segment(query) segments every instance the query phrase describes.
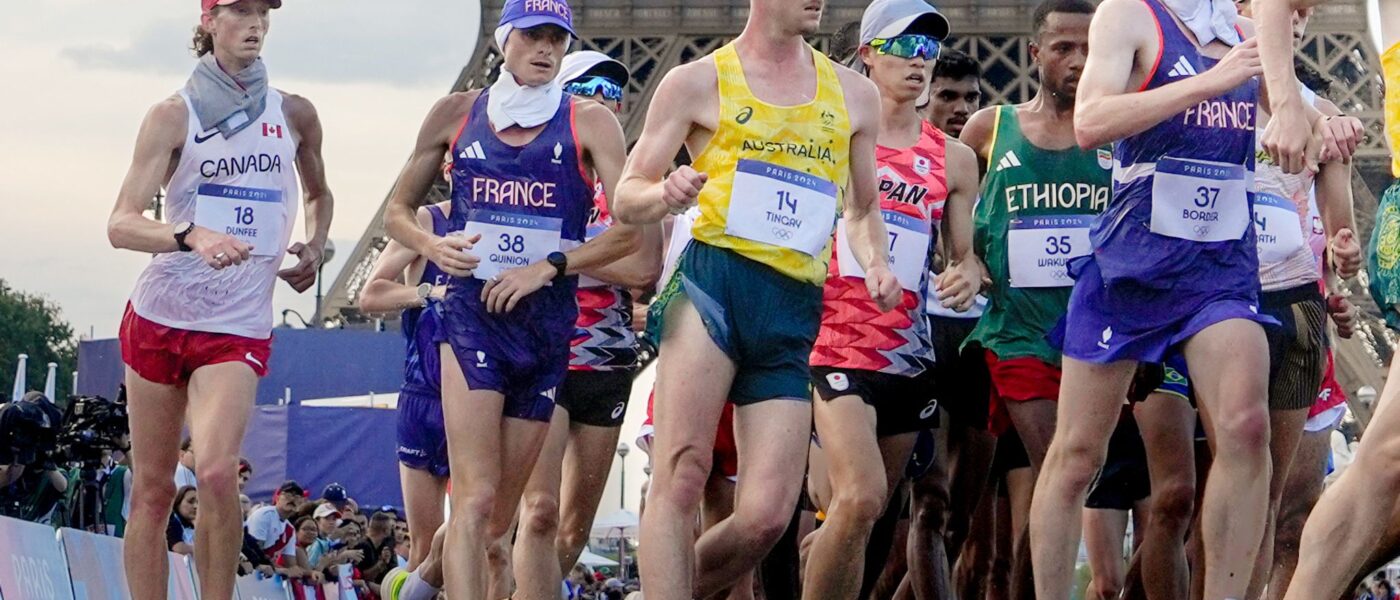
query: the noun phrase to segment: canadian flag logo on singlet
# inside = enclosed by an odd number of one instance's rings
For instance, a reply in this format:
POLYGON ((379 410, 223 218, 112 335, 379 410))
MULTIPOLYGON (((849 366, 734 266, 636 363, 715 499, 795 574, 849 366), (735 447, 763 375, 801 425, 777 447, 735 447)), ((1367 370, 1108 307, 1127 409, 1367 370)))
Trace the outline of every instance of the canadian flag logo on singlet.
POLYGON ((271 125, 265 122, 262 125, 262 133, 263 137, 275 137, 280 139, 283 138, 283 127, 280 125, 271 125))

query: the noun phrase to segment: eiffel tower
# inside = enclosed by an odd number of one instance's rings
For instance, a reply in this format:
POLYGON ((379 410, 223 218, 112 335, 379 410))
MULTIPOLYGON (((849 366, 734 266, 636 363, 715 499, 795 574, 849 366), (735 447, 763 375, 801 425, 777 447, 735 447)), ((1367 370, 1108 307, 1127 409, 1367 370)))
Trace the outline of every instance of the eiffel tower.
MULTIPOLYGON (((629 144, 639 136, 649 101, 661 77, 673 67, 703 56, 722 45, 742 30, 748 15, 748 0, 573 0, 575 23, 583 48, 601 51, 628 65, 633 75, 621 119, 629 144)), ((1354 189, 1358 229, 1364 244, 1369 238, 1378 197, 1390 182, 1389 157, 1383 138, 1383 88, 1378 53, 1368 29, 1365 0, 1335 0, 1319 6, 1302 46, 1301 61, 1335 80, 1332 89, 1323 95, 1363 122, 1369 134, 1355 161, 1354 189)), ((1030 18, 1036 0, 936 0, 936 4, 954 26, 951 46, 978 59, 984 71, 984 94, 986 105, 1023 102, 1034 94, 1037 85, 1029 51, 1030 18)), ((1351 299, 1370 315, 1355 338, 1336 347, 1340 380, 1349 391, 1366 384, 1381 388, 1381 366, 1392 354, 1398 340, 1374 316, 1378 313, 1361 283, 1350 284, 1351 299)), ((355 308, 355 299, 388 239, 382 226, 383 204, 333 285, 318 320, 353 327, 370 321, 355 308)), ((491 40, 501 9, 497 2, 483 2, 480 34, 474 54, 450 89, 454 91, 483 87, 495 78, 502 58, 491 40)), ((868 0, 827 0, 823 29, 810 41, 824 51, 841 25, 859 20, 868 0)), ((441 181, 423 200, 424 204, 445 200, 446 186, 441 181)))

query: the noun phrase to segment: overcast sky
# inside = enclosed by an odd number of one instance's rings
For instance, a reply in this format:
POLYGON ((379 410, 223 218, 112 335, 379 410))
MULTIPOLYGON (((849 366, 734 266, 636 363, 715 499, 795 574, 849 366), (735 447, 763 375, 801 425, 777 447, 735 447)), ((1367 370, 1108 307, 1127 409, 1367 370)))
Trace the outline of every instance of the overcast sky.
MULTIPOLYGON (((148 256, 110 248, 104 226, 129 163, 139 123, 150 106, 183 86, 195 61, 187 49, 199 14, 198 0, 141 0, 137 2, 94 2, 90 0, 40 0, 7 3, 0 31, 0 208, 0 276, 16 288, 45 295, 60 305, 65 318, 84 336, 91 330, 98 338, 115 336, 126 299, 148 256)), ((406 157, 424 114, 448 89, 476 45, 480 3, 466 0, 290 0, 274 14, 264 54, 272 86, 306 96, 317 106, 325 131, 324 157, 337 208, 331 234, 345 256, 366 227, 406 157)), ((310 317, 314 288, 301 297, 279 282, 277 308, 291 307, 310 317)), ((328 283, 342 259, 326 271, 328 283)), ((293 240, 305 239, 299 223, 293 240)))

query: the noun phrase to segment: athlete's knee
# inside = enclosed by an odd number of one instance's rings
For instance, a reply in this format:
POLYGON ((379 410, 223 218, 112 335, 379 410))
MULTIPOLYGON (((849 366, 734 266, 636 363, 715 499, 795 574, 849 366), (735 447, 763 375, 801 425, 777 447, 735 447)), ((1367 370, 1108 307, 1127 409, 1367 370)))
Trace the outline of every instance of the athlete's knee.
POLYGON ((164 522, 168 520, 176 491, 173 479, 169 474, 148 473, 134 476, 131 500, 131 508, 132 520, 140 518, 153 519, 164 522))
POLYGON ((494 508, 497 492, 493 489, 478 489, 468 493, 464 492, 458 497, 453 498, 450 519, 454 529, 463 530, 468 532, 483 533, 488 529, 494 508))
POLYGON ((1161 483, 1153 487, 1150 505, 1150 514, 1152 527, 1160 527, 1165 531, 1178 535, 1185 532, 1194 513, 1195 489, 1194 482, 1173 480, 1161 483))
POLYGON ((1047 483, 1057 483, 1069 489, 1086 490, 1096 477, 1105 460, 1105 450, 1103 446, 1094 444, 1087 440, 1061 439, 1056 438, 1048 450, 1043 471, 1053 471, 1053 476, 1047 479, 1047 483))
POLYGON ((736 525, 734 529, 741 538, 741 547, 764 549, 764 553, 780 539, 786 530, 792 518, 792 505, 778 506, 782 503, 770 503, 761 507, 752 504, 738 506, 733 516, 736 525))
POLYGON ((949 500, 944 490, 920 490, 916 489, 912 505, 911 526, 919 531, 931 533, 944 533, 948 525, 948 506, 949 500))
POLYGON ((588 543, 588 531, 586 527, 581 527, 572 525, 566 520, 561 523, 556 540, 556 547, 563 549, 581 549, 588 543))
POLYGON ((657 469, 653 474, 649 500, 653 502, 665 502, 685 507, 697 507, 701 502, 706 484, 709 478, 713 462, 713 453, 692 445, 677 449, 674 455, 665 460, 665 469, 657 469))
POLYGON ((208 460, 201 458, 199 462, 196 478, 200 492, 200 503, 207 503, 212 500, 216 502, 220 500, 237 499, 238 460, 233 457, 219 457, 219 460, 208 460))
POLYGON ((1217 450, 1216 460, 1244 459, 1253 460, 1267 456, 1270 431, 1268 409, 1261 403, 1228 411, 1214 418, 1217 438, 1214 442, 1217 450))
POLYGON ((831 519, 844 519, 862 529, 869 529, 884 512, 887 505, 887 486, 883 479, 873 479, 847 489, 837 490, 832 501, 831 519))
POLYGON ((529 494, 522 500, 521 527, 526 534, 553 536, 559 527, 559 503, 557 498, 549 494, 529 494))

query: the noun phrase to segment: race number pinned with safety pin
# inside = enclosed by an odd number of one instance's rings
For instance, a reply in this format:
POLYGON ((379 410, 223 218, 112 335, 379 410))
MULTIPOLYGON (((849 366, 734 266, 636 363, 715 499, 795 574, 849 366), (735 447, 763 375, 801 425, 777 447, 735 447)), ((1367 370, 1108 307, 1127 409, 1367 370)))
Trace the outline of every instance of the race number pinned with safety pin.
POLYGON ((1247 195, 1246 171, 1244 166, 1168 157, 1163 157, 1157 161, 1152 190, 1152 208, 1151 231, 1163 235, 1198 242, 1217 242, 1241 239, 1251 221, 1247 195))
POLYGON ((1095 216, 1079 214, 1047 215, 1012 219, 1009 224, 1008 237, 1008 248, 1010 283, 1012 288, 1042 288, 1065 287, 1073 285, 1073 279, 1068 275, 1067 265, 1070 260, 1090 253, 1089 230, 1095 216))
POLYGON ((469 252, 477 256, 481 262, 472 274, 479 280, 489 280, 506 270, 526 266, 546 259, 549 253, 560 250, 562 219, 528 214, 472 209, 467 212, 466 223, 461 235, 468 237, 480 235, 480 239, 469 252))
POLYGON ((726 234, 741 238, 795 250, 813 257, 820 256, 831 236, 836 214, 837 188, 833 182, 811 174, 756 160, 740 159, 736 166, 726 222, 726 234))
MULTIPOLYGON (((918 293, 920 289, 932 238, 930 224, 921 218, 883 209, 882 214, 889 239, 889 266, 903 289, 918 293)), ((846 228, 846 219, 838 220, 837 233, 837 263, 841 276, 864 278, 865 272, 857 260, 849 244, 846 228)))
POLYGON ((283 251, 282 245, 286 216, 286 208, 282 202, 282 190, 252 188, 205 183, 199 185, 196 192, 195 225, 231 236, 252 246, 251 254, 258 256, 280 256, 283 251))

